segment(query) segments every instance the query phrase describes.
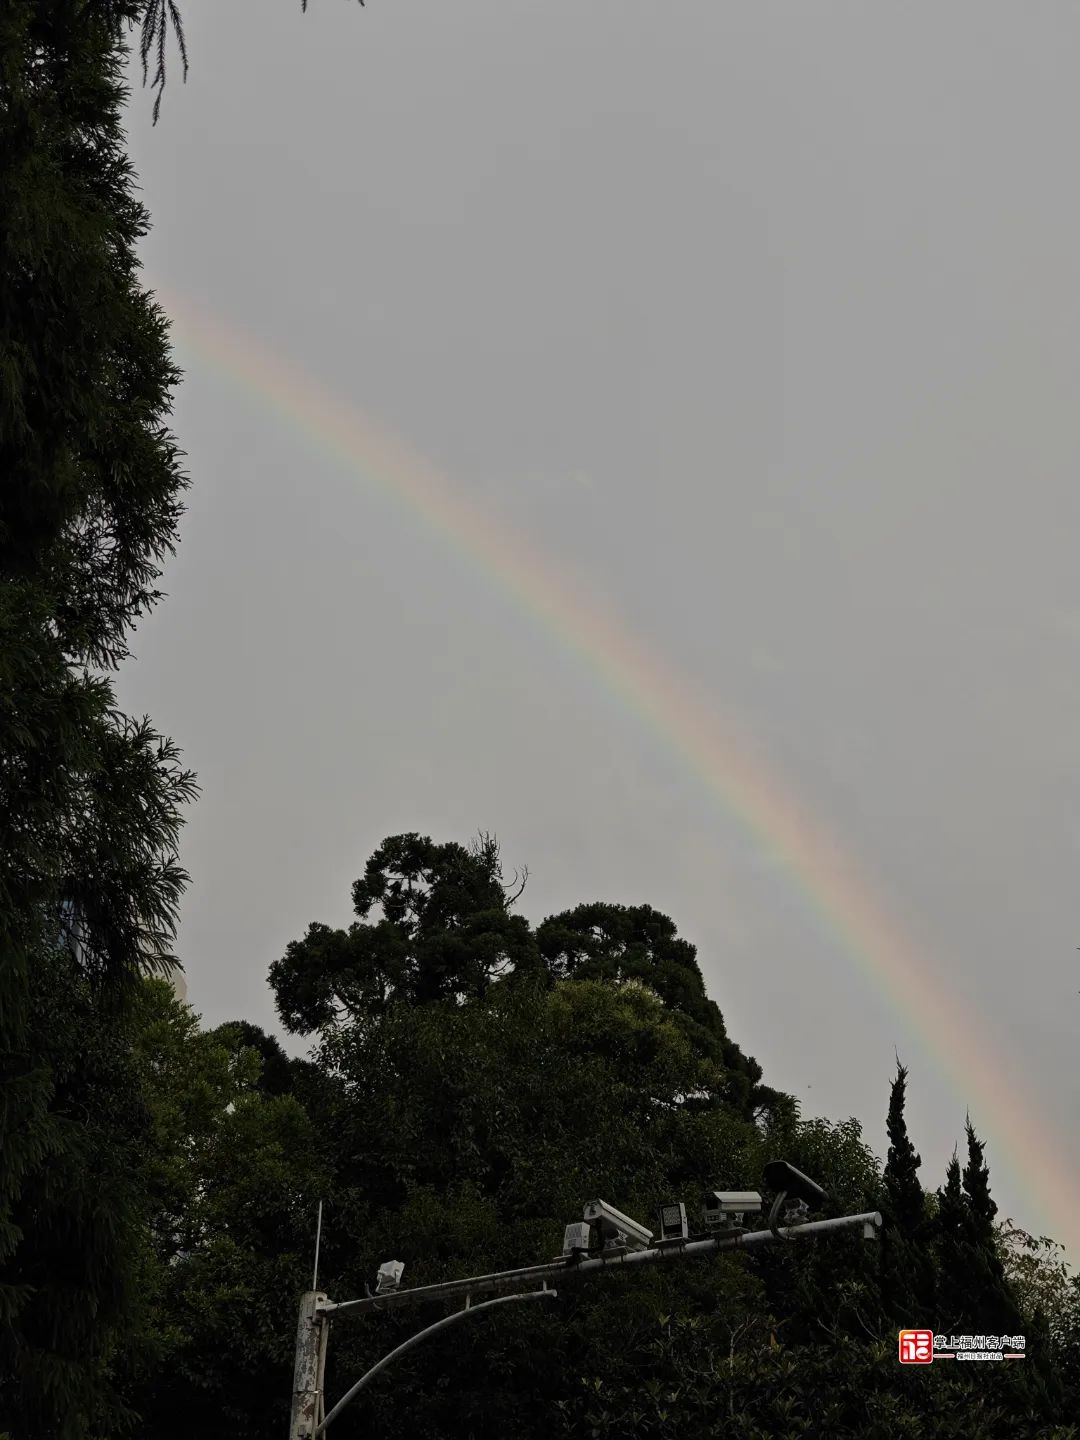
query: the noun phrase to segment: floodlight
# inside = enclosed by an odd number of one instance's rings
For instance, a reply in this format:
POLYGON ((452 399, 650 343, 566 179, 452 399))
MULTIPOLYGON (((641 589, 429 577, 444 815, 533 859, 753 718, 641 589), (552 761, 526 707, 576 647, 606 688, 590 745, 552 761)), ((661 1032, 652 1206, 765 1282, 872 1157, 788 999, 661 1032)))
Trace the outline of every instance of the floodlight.
POLYGON ((569 1257, 591 1248, 592 1236, 592 1226, 585 1222, 578 1222, 565 1226, 562 1257, 569 1257))
POLYGON ((685 1205, 682 1201, 661 1206, 659 1211, 660 1229, 660 1243, 676 1243, 684 1241, 688 1238, 688 1228, 685 1205))

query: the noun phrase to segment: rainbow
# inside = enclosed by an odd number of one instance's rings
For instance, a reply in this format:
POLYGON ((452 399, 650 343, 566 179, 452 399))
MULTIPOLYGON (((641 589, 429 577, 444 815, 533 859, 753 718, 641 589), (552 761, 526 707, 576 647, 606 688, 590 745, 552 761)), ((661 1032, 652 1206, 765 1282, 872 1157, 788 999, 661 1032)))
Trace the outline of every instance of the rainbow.
POLYGON ((1010 1170, 1016 1193, 1031 1195, 1051 1233, 1070 1234, 1080 1211, 1080 1187, 1062 1160, 1062 1146, 1039 1122, 1039 1107, 1025 1095, 1015 1069, 966 1018, 934 972, 879 903, 867 882, 826 829, 803 813, 790 787, 771 775, 764 761, 696 701, 684 680, 563 574, 557 573, 524 539, 455 491, 448 480, 400 441, 269 349, 188 298, 158 291, 180 346, 247 391, 302 433, 308 442, 379 490, 468 559, 563 650, 578 654, 594 677, 642 722, 789 880, 873 986, 883 992, 913 1034, 927 1044, 961 1097, 973 1097, 984 1136, 1010 1170))

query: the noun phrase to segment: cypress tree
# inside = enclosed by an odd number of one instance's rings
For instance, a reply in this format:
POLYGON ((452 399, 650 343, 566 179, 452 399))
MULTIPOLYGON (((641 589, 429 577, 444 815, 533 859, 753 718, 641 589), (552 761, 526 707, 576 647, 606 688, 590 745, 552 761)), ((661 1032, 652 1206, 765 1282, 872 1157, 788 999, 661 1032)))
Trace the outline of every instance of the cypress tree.
POLYGON ((882 1298, 887 1314, 897 1323, 912 1325, 932 1308, 934 1295, 934 1268, 927 1244, 927 1202, 918 1175, 921 1159, 910 1139, 905 1114, 907 1070, 897 1058, 897 1071, 891 1087, 887 1123, 889 1146, 883 1178, 883 1209, 886 1222, 881 1243, 881 1272, 882 1298))
POLYGON ((966 1122, 968 1154, 963 1173, 956 1152, 948 1168, 945 1188, 939 1192, 936 1225, 941 1281, 941 1329, 962 1330, 968 1333, 1011 1334, 1023 1329, 1021 1315, 1008 1286, 993 1223, 997 1208, 991 1196, 983 1143, 979 1141, 969 1118, 966 1122))
POLYGON ((889 1146, 884 1174, 885 1195, 891 1221, 896 1228, 909 1237, 915 1235, 925 1218, 925 1199, 918 1175, 921 1159, 909 1137, 905 1115, 907 1070, 897 1058, 897 1072, 891 1087, 887 1123, 889 1146))
POLYGON ((985 1145, 977 1138, 969 1115, 966 1119, 965 1129, 968 1146, 968 1157, 962 1179, 962 1187, 969 1200, 972 1239, 980 1244, 993 1242, 994 1234, 993 1224, 998 1208, 990 1195, 989 1182, 989 1170, 984 1158, 985 1145))
POLYGON ((1009 1289, 994 1227, 997 1207, 990 1194, 989 1171, 984 1159, 984 1144, 978 1139, 969 1116, 966 1120, 968 1155, 962 1178, 962 1188, 967 1200, 967 1240, 970 1256, 968 1284, 968 1301, 973 1319, 977 1317, 981 1331, 1010 1334, 1023 1329, 1019 1310, 1009 1289))
MULTIPOLYGON (((985 1147, 976 1134, 969 1116, 966 1120, 968 1155, 962 1178, 962 1189, 966 1201, 965 1299, 973 1333, 1012 1335, 1026 1332, 1021 1307, 1007 1277, 995 1221, 997 1206, 990 1193, 989 1170, 984 1157, 985 1147)), ((1036 1414, 1047 1416, 1058 1414, 1065 1390, 1056 1368, 1045 1315, 1037 1310, 1027 1338, 1029 1360, 1016 1384, 1036 1414)))
POLYGON ((966 1279, 968 1258, 966 1252, 967 1223, 959 1160, 955 1149, 946 1171, 946 1183, 938 1192, 934 1227, 938 1264, 938 1287, 935 1330, 943 1333, 956 1331, 967 1311, 966 1279))

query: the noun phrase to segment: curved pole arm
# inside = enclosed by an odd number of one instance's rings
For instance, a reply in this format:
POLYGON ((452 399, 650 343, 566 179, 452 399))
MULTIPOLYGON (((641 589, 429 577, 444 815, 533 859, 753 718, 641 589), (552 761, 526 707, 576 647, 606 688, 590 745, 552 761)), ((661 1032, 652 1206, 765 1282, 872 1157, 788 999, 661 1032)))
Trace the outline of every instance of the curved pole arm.
POLYGON ((442 1318, 408 1339, 378 1362, 355 1383, 335 1405, 313 1432, 316 1437, 324 1434, 330 1422, 338 1416, 364 1386, 396 1359, 428 1337, 461 1319, 496 1305, 549 1297, 556 1298, 558 1292, 546 1287, 539 1291, 499 1296, 475 1305, 466 1304, 465 1308, 442 1318))
POLYGON ((787 1191, 782 1191, 777 1194, 770 1211, 767 1222, 772 1235, 777 1239, 784 1239, 791 1240, 793 1237, 790 1232, 784 1232, 779 1229, 779 1220, 787 1195, 787 1191))

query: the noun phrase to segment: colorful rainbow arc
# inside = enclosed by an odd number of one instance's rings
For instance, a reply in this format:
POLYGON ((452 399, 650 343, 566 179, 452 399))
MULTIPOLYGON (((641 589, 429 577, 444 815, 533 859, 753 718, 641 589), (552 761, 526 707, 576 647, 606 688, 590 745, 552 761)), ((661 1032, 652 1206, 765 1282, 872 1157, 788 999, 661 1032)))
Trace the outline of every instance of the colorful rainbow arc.
POLYGON ((272 352, 185 297, 158 292, 179 342, 301 431, 307 441, 361 475, 464 554, 538 624, 551 631, 560 647, 582 656, 592 673, 658 737, 765 853, 771 856, 856 964, 886 996, 914 1034, 925 1041, 961 1097, 975 1098, 981 1128, 1010 1169, 1017 1191, 1033 1197, 1051 1231, 1067 1234, 1080 1210, 1080 1188, 1063 1163, 1057 1141, 1038 1124, 1039 1108, 1022 1094, 1020 1080, 942 989, 941 982, 875 900, 869 887, 821 824, 811 823, 789 790, 690 696, 685 683, 655 654, 651 654, 613 617, 603 613, 516 534, 452 490, 447 481, 400 442, 272 352))

